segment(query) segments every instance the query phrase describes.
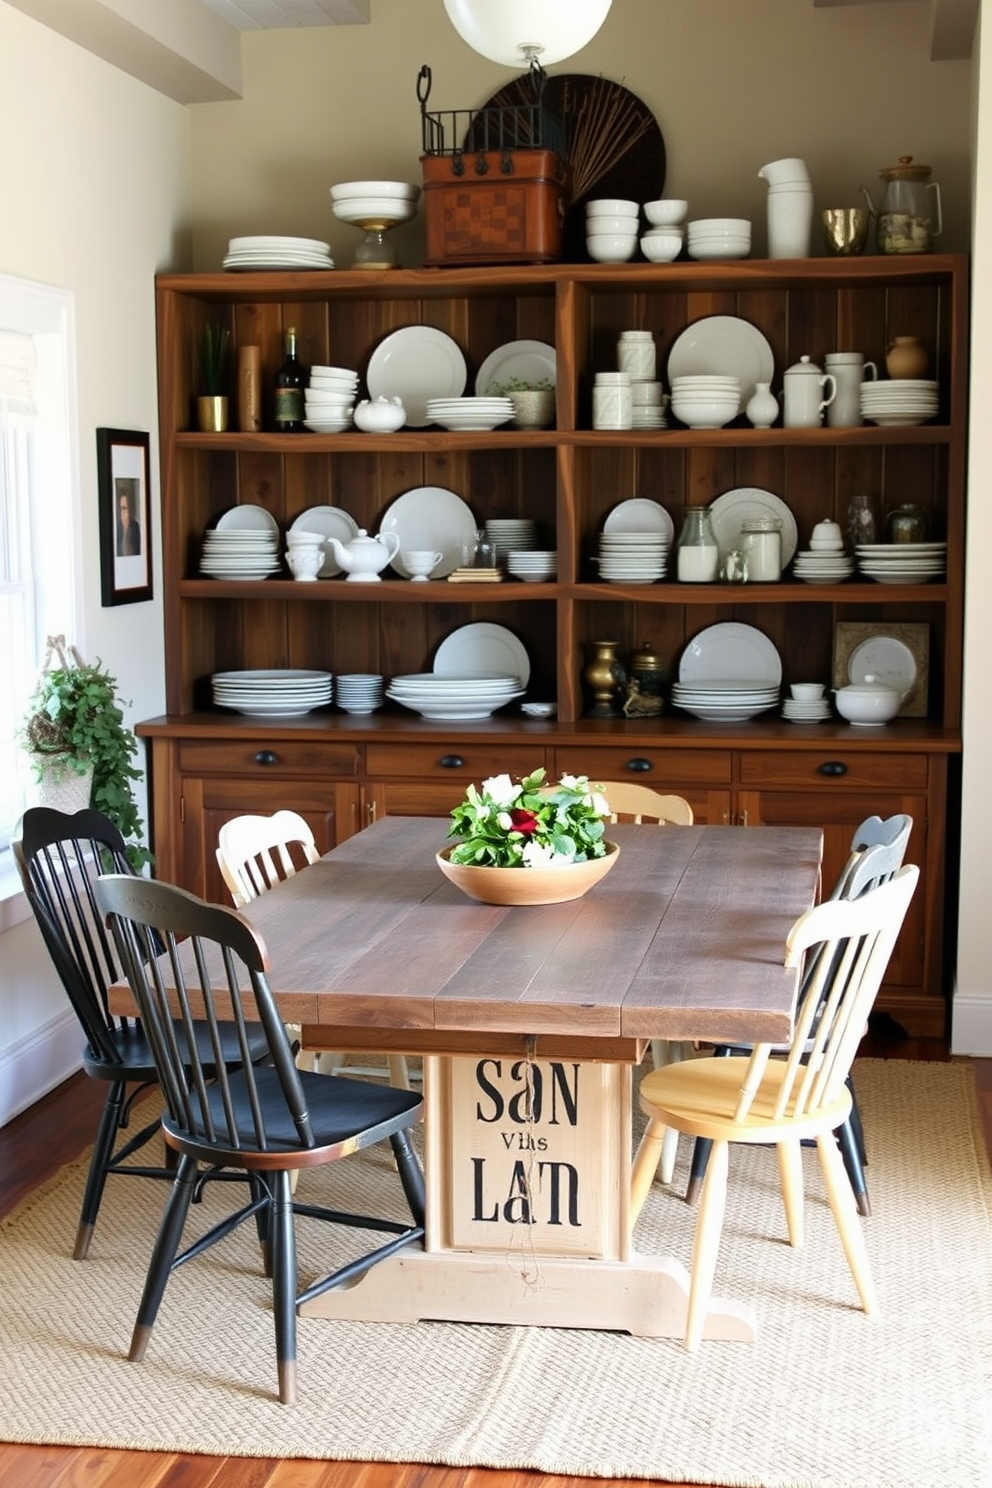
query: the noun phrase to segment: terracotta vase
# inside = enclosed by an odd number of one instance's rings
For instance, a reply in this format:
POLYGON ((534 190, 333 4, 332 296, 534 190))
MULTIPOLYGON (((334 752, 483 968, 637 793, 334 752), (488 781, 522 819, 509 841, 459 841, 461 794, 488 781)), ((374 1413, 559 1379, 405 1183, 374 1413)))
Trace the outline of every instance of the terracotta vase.
POLYGON ((894 379, 926 379, 929 362, 927 352, 916 336, 897 336, 889 344, 886 351, 886 368, 890 377, 894 379))

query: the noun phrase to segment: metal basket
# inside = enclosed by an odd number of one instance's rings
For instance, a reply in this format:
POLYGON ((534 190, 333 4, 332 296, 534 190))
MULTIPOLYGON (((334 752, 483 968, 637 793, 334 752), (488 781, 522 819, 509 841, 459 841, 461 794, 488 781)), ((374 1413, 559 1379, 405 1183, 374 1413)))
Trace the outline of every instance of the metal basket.
POLYGON ((496 152, 501 158, 500 168, 505 175, 514 173, 513 156, 515 152, 537 150, 554 152, 557 175, 564 176, 566 168, 566 134, 563 122, 541 103, 541 78, 535 78, 535 102, 507 106, 429 112, 426 107, 431 87, 431 69, 425 64, 418 75, 417 92, 422 117, 422 153, 426 156, 448 156, 452 158, 452 173, 457 176, 465 172, 464 155, 475 155, 483 164, 482 175, 489 169, 485 156, 496 152))

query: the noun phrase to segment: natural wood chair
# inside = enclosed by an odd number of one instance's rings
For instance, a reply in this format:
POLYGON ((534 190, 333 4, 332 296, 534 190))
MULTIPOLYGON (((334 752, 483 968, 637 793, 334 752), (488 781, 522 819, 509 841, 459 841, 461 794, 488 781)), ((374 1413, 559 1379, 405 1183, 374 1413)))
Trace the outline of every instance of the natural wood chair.
POLYGON ((834 1132, 849 1116, 852 1098, 846 1081, 869 1014, 920 874, 914 864, 857 899, 826 900, 797 919, 786 941, 786 966, 794 966, 812 955, 815 966, 787 1058, 776 1060, 772 1044, 757 1044, 749 1056, 684 1061, 650 1073, 640 1084, 640 1107, 649 1120, 632 1165, 631 1220, 637 1218, 651 1184, 665 1130, 671 1128, 713 1142, 700 1202, 693 1251, 685 1347, 697 1349, 703 1332, 721 1234, 726 1195, 729 1143, 775 1144, 790 1244, 803 1244, 803 1193, 801 1140, 815 1138, 830 1205, 863 1308, 869 1314, 878 1308, 865 1239, 834 1132))
MULTIPOLYGON (((913 824, 912 816, 900 813, 884 820, 876 815, 864 820, 854 832, 848 858, 830 894, 829 899, 854 898, 894 876, 903 863, 913 824)), ((851 1116, 837 1129, 836 1136, 860 1214, 864 1217, 870 1216, 871 1208, 864 1168, 867 1163, 863 1127, 850 1073, 848 1083, 852 1099, 851 1116)), ((692 1205, 697 1201, 705 1174, 710 1145, 704 1138, 695 1142, 685 1200, 692 1205)), ((750 1052, 751 1045, 718 1045, 712 1051, 719 1056, 750 1052)), ((811 963, 806 969, 800 1002, 805 995, 805 985, 812 978, 813 967, 811 963)))
MULTIPOLYGON (((271 887, 317 861, 319 854, 312 831, 304 818, 297 813, 283 809, 269 816, 248 814, 233 818, 222 825, 218 834, 217 861, 224 881, 232 896, 235 908, 240 909, 271 887)), ((333 1074, 346 1066, 346 1056, 332 1052, 303 1050, 298 1061, 302 1067, 314 1066, 315 1056, 333 1074)), ((410 1090, 410 1077, 405 1055, 387 1055, 390 1083, 410 1090)), ((378 1075, 380 1070, 363 1067, 360 1073, 378 1075)), ((301 1036, 299 1027, 291 1030, 301 1036)))
MULTIPOLYGON (((83 1068, 88 1076, 107 1083, 107 1094, 92 1150, 73 1253, 74 1260, 86 1259, 108 1175, 173 1180, 175 1168, 168 1164, 141 1165, 127 1161, 161 1131, 158 1116, 133 1134, 115 1151, 118 1135, 129 1127, 135 1102, 158 1079, 153 1055, 139 1021, 112 1016, 108 1006, 108 987, 121 980, 119 960, 97 912, 93 885, 101 871, 130 872, 124 840, 116 826, 100 812, 88 808, 70 815, 45 806, 27 809, 12 850, 29 903, 47 949, 84 1034, 83 1068)), ((221 1059, 235 1068, 245 1056, 233 1025, 224 1022, 217 1030, 221 1059)), ((210 1030, 200 1021, 189 1029, 211 1080, 216 1072, 210 1030)), ((262 1058, 267 1048, 259 1029, 250 1029, 246 1048, 249 1059, 262 1058)))
POLYGON ((139 1362, 145 1354, 171 1271, 254 1218, 266 1272, 272 1282, 280 1402, 293 1404, 296 1388, 296 1307, 333 1287, 346 1285, 378 1262, 424 1237, 424 1181, 408 1132, 422 1116, 423 1100, 413 1092, 341 1077, 332 1079, 296 1068, 290 1043, 265 976, 266 946, 238 912, 203 901, 175 886, 111 873, 95 883, 96 902, 113 933, 147 1034, 167 1108, 161 1124, 166 1143, 180 1155, 176 1176, 155 1242, 128 1357, 139 1362), (297 1203, 291 1193, 291 1171, 329 1164, 388 1138, 412 1219, 405 1222, 297 1203), (265 1030, 268 1062, 229 1073, 221 1067, 213 1084, 202 1064, 182 1058, 175 1040, 170 985, 187 1024, 189 1007, 202 999, 209 1020, 231 1005, 242 1037, 248 1038, 249 1015, 265 1030), (295 1215, 391 1236, 298 1294, 295 1215), (178 1254, 184 1226, 203 1166, 235 1173, 249 1184, 249 1202, 178 1254))
POLYGON ((611 808, 610 820, 615 822, 622 818, 636 823, 649 822, 664 824, 691 826, 695 820, 691 805, 681 796, 661 793, 639 783, 609 781, 601 783, 600 788, 611 808))

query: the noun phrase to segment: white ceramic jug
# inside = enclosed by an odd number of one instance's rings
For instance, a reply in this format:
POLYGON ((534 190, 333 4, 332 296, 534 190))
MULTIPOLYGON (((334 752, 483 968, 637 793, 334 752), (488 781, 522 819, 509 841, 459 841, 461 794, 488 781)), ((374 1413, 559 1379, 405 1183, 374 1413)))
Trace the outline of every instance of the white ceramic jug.
POLYGON ((835 428, 860 426, 863 421, 861 410, 861 388, 864 380, 873 380, 878 376, 875 362, 866 362, 862 352, 836 352, 827 354, 825 358, 825 370, 836 380, 836 395, 827 408, 826 415, 828 425, 835 428))
POLYGON ((835 399, 837 385, 835 376, 830 373, 823 373, 820 367, 807 356, 801 356, 800 361, 785 371, 783 379, 784 407, 783 426, 793 428, 821 426, 823 410, 835 399), (826 389, 826 396, 821 396, 821 392, 826 389))
POLYGON ((768 258, 809 257, 813 216, 813 192, 807 168, 802 160, 791 158, 769 163, 761 168, 757 174, 769 184, 767 207, 768 258))

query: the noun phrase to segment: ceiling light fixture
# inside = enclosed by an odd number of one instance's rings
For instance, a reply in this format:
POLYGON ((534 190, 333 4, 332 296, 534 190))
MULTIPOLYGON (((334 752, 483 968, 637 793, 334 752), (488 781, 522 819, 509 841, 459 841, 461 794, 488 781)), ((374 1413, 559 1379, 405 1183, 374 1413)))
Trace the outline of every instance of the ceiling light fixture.
POLYGON ((585 46, 600 29, 611 7, 612 0, 497 0, 444 0, 445 9, 454 28, 468 45, 485 57, 509 67, 522 66, 539 69, 570 56, 585 46))

